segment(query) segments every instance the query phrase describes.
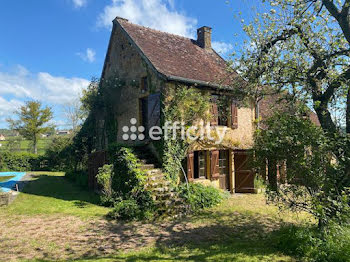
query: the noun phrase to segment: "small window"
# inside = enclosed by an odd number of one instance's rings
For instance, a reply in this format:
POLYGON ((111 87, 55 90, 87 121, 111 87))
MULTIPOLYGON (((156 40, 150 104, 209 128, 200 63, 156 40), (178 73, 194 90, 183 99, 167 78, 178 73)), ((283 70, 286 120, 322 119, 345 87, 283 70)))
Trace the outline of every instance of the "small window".
POLYGON ((218 125, 221 126, 228 126, 229 122, 228 120, 230 115, 229 112, 229 106, 226 100, 224 99, 219 95, 213 95, 211 100, 212 104, 212 112, 213 118, 211 122, 212 126, 218 125))
POLYGON ((228 123, 227 110, 219 110, 218 115, 218 125, 221 126, 228 126, 228 123))
POLYGON ((206 151, 197 151, 195 152, 194 153, 194 178, 196 179, 200 178, 204 178, 208 177, 206 176, 207 170, 206 172, 207 166, 206 155, 206 151))
POLYGON ((219 153, 219 171, 220 175, 227 175, 229 173, 228 164, 229 163, 228 158, 228 151, 226 150, 220 150, 219 153))
POLYGON ((142 93, 146 93, 148 90, 148 78, 146 77, 142 77, 141 80, 141 91, 142 93))

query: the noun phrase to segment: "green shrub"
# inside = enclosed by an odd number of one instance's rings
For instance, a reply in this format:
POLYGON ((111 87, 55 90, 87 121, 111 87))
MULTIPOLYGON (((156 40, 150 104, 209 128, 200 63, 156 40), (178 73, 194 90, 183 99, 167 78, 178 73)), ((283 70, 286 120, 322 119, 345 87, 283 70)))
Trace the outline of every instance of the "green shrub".
POLYGON ((130 148, 120 147, 115 153, 112 159, 114 168, 113 172, 112 183, 112 187, 113 191, 122 196, 123 199, 134 199, 138 204, 142 210, 150 210, 153 206, 153 201, 150 192, 145 189, 147 178, 146 173, 140 169, 141 165, 138 159, 130 148))
POLYGON ((320 233, 319 229, 314 227, 303 227, 290 226, 284 227, 277 233, 277 248, 287 254, 295 256, 302 259, 303 261, 318 262, 343 262, 350 261, 350 228, 348 227, 332 226, 328 227, 326 231, 320 233))
POLYGON ((97 177, 98 181, 102 188, 101 202, 105 205, 110 206, 114 206, 114 208, 110 215, 113 218, 127 220, 149 218, 153 212, 154 208, 154 202, 150 193, 146 188, 147 176, 145 172, 141 170, 141 166, 140 162, 131 149, 117 144, 112 144, 109 149, 109 158, 112 164, 113 165, 106 165, 99 169, 99 173, 97 177))
POLYGON ((189 205, 192 211, 196 211, 201 209, 208 208, 212 207, 220 203, 224 199, 223 193, 219 190, 211 186, 205 186, 201 184, 192 183, 188 184, 183 184, 179 186, 179 193, 181 198, 183 198, 187 205, 189 205))
POLYGON ((70 170, 65 173, 65 177, 71 181, 75 183, 83 188, 87 188, 88 186, 88 176, 87 172, 83 171, 76 171, 70 170))
POLYGON ((0 171, 37 171, 41 170, 41 167, 42 157, 31 153, 23 152, 3 152, 1 153, 0 154, 0 171))
POLYGON ((138 204, 134 199, 131 199, 127 200, 122 200, 116 204, 115 205, 114 209, 109 213, 109 217, 120 220, 132 220, 139 219, 143 218, 143 213, 138 204))
POLYGON ((104 165, 103 167, 99 168, 99 171, 97 175, 97 181, 102 188, 101 194, 100 199, 101 197, 101 203, 106 206, 111 206, 115 202, 113 198, 112 182, 113 172, 113 165, 104 165))
POLYGON ((72 154, 71 150, 72 139, 69 137, 55 137, 49 145, 45 153, 45 158, 47 161, 47 168, 52 171, 56 171, 69 170, 72 166, 71 162, 72 154))

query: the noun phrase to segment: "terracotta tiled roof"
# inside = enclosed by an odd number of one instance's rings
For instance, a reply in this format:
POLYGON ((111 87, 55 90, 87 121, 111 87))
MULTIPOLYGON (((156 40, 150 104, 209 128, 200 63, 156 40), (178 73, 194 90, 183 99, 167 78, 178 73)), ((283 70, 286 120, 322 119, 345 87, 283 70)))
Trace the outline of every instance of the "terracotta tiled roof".
POLYGON ((208 83, 208 85, 228 85, 231 78, 238 76, 227 73, 227 63, 213 49, 207 50, 198 46, 195 40, 159 31, 131 23, 123 19, 116 19, 117 21, 156 69, 160 73, 169 78, 175 78, 191 80, 198 83, 203 82, 208 83))
MULTIPOLYGON (((280 96, 278 95, 266 95, 259 103, 259 113, 261 120, 265 120, 273 115, 276 110, 282 110, 286 108, 285 106, 287 102, 280 96)), ((315 125, 320 126, 320 123, 317 114, 310 110, 309 113, 309 117, 310 119, 315 125)), ((262 127, 265 128, 264 124, 262 127)))

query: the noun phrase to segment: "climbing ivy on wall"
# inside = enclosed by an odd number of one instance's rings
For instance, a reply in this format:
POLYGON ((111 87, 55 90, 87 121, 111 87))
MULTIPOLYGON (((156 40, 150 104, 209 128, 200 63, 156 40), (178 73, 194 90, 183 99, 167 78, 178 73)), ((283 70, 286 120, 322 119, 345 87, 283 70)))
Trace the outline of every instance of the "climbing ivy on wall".
MULTIPOLYGON (((197 120, 201 119, 205 121, 209 120, 210 116, 210 98, 209 94, 196 88, 178 85, 173 88, 168 88, 163 96, 163 122, 169 121, 169 122, 173 123, 177 121, 184 123, 185 129, 190 128, 195 122, 197 120)), ((165 172, 166 172, 173 182, 178 182, 181 174, 181 170, 182 162, 186 157, 190 142, 181 138, 180 130, 179 129, 175 140, 171 139, 163 140, 163 167, 165 172)))

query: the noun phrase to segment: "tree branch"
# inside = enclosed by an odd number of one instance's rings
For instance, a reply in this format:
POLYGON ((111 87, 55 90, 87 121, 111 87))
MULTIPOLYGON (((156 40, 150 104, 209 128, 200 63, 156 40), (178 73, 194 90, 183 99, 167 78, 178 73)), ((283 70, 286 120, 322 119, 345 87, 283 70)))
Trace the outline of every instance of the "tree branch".
POLYGON ((350 89, 349 87, 347 95, 346 112, 346 133, 349 134, 350 134, 350 89))
POLYGON ((350 4, 350 0, 346 0, 343 6, 341 11, 339 10, 331 0, 322 0, 322 2, 327 9, 330 13, 338 22, 338 23, 341 28, 344 35, 344 36, 350 45, 350 23, 349 16, 350 4))
POLYGON ((340 87, 345 81, 350 79, 350 68, 344 72, 335 79, 328 87, 322 96, 322 98, 328 101, 333 95, 336 89, 340 87))

